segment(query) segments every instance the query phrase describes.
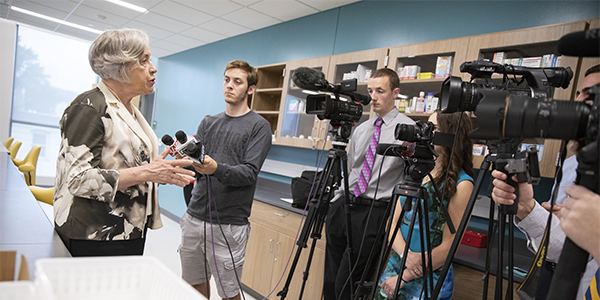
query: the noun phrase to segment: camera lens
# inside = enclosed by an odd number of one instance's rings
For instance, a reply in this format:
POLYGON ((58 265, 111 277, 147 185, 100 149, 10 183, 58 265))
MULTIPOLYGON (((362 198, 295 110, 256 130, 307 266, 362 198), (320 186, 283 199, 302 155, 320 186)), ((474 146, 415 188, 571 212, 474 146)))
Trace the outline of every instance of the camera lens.
POLYGON ((462 112, 467 111, 474 111, 481 97, 478 92, 477 85, 462 81, 460 77, 452 76, 443 81, 441 93, 441 113, 452 113, 460 111, 462 112))
POLYGON ((395 139, 402 141, 412 142, 416 142, 418 140, 416 127, 414 125, 402 124, 397 124, 395 130, 395 139))

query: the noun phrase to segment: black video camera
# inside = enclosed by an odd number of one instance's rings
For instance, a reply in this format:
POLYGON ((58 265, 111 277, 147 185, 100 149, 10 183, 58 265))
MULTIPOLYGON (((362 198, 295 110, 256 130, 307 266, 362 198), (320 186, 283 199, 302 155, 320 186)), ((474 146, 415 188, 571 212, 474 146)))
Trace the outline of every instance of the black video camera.
POLYGON ((333 97, 329 94, 322 94, 308 95, 306 99, 306 114, 316 114, 319 119, 328 119, 334 121, 339 121, 358 122, 363 114, 363 104, 366 105, 371 101, 370 97, 355 93, 357 85, 357 79, 343 80, 341 84, 329 90, 334 93, 333 97), (344 97, 340 96, 341 95, 348 96, 349 100, 343 100, 344 97))
POLYGON ((458 77, 453 76, 446 79, 443 84, 441 94, 441 113, 449 113, 460 111, 474 111, 477 118, 478 128, 470 133, 472 139, 497 140, 505 138, 536 138, 567 139, 580 139, 585 135, 593 108, 588 104, 580 102, 552 100, 554 87, 567 88, 574 73, 568 68, 532 68, 500 64, 484 61, 463 62, 460 72, 469 72, 472 76, 471 81, 478 78, 483 79, 483 84, 464 82, 458 77), (504 82, 500 85, 494 85, 491 78, 493 73, 500 73, 504 75, 504 82), (508 75, 522 75, 521 81, 517 80, 516 76, 511 80, 508 75))

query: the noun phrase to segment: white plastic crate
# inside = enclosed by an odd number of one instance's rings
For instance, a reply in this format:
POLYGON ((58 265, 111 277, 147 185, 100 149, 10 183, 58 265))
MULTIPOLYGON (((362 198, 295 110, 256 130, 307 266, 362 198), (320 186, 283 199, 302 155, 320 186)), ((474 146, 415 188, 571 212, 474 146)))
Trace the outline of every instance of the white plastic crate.
POLYGON ((0 282, 0 300, 37 300, 39 299, 33 282, 29 281, 6 281, 4 282, 0 282))
POLYGON ((39 294, 50 300, 92 299, 112 299, 117 300, 122 299, 133 300, 142 299, 155 300, 207 299, 192 287, 153 257, 133 256, 119 256, 119 257, 61 258, 41 259, 36 262, 36 287, 39 294))

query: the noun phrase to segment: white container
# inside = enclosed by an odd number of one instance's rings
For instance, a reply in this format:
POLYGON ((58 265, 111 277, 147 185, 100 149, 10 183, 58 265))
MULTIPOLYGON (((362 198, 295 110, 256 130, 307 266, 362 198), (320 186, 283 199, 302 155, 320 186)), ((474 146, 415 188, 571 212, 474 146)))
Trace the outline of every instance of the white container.
POLYGON ((0 282, 0 300, 33 300, 44 299, 39 297, 36 291, 35 286, 32 281, 6 281, 4 282, 0 282))
POLYGON ((419 96, 416 100, 415 112, 418 113, 424 113, 425 111, 425 95, 423 91, 422 90, 419 94, 419 96))
POLYGON ((57 300, 86 299, 86 300, 103 299, 119 300, 120 299, 135 300, 139 299, 152 300, 207 299, 191 286, 153 257, 133 256, 117 256, 113 257, 58 258, 42 259, 36 260, 36 277, 35 284, 39 295, 45 295, 42 299, 57 300))

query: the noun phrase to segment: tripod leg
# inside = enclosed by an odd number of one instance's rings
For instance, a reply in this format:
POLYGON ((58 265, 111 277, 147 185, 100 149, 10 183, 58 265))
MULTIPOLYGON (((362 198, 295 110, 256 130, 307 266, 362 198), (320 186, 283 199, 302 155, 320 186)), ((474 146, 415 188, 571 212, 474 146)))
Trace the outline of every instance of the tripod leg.
POLYGON ((333 189, 326 190, 328 186, 332 186, 336 176, 331 176, 335 163, 336 162, 328 157, 328 159, 325 165, 322 176, 317 184, 317 197, 313 198, 311 197, 311 204, 304 225, 296 243, 298 247, 284 286, 277 294, 282 300, 286 297, 296 268, 301 255, 302 249, 307 247, 307 242, 310 232, 312 232, 313 242, 306 268, 306 272, 308 272, 312 258, 316 241, 320 236, 325 217, 326 217, 329 205, 329 201, 334 191, 333 189), (314 230, 318 230, 317 234, 314 230))
MULTIPOLYGON (((415 208, 415 213, 414 213, 409 226, 409 230, 405 242, 405 246, 402 257, 403 257, 399 271, 398 278, 392 299, 397 299, 399 291, 402 280, 401 281, 406 264, 406 258, 407 258, 414 229, 416 219, 419 218, 418 212, 415 208)), ((411 197, 407 197, 405 200, 405 205, 402 207, 407 211, 411 210, 405 208, 410 206, 415 198, 411 197)), ((397 221, 400 223, 401 219, 397 221)))
POLYGON ((514 271, 513 273, 514 265, 514 227, 513 222, 514 218, 514 214, 509 214, 509 223, 506 225, 510 227, 509 228, 508 247, 509 247, 508 258, 508 275, 507 300, 513 300, 513 295, 514 271))
POLYGON ((491 251, 493 247, 494 243, 494 235, 497 225, 495 226, 494 216, 495 214, 495 204, 491 203, 490 204, 489 217, 488 228, 489 238, 490 242, 486 250, 486 259, 484 273, 484 277, 483 300, 487 300, 489 282, 490 268, 491 251))
POLYGON ((503 300, 502 297, 503 273, 504 239, 504 235, 506 228, 506 216, 500 208, 498 213, 499 217, 499 223, 500 223, 498 235, 498 261, 496 269, 496 277, 495 298, 497 300, 503 300))
MULTIPOLYGON (((380 248, 377 242, 373 244, 367 260, 365 264, 364 270, 359 281, 355 296, 355 300, 361 300, 366 294, 371 294, 372 290, 376 290, 377 284, 380 277, 380 271, 382 267, 381 263, 382 261, 386 262, 389 254, 388 247, 388 243, 387 243, 392 222, 382 222, 379 226, 375 239, 375 241, 382 241, 380 248), (372 272, 373 268, 371 266, 375 261, 377 268, 372 272), (367 280, 371 280, 372 278, 374 281, 367 282, 367 280)), ((389 216, 392 216, 396 206, 396 202, 394 200, 390 200, 386 208, 383 220, 391 220, 389 216)), ((393 195, 391 199, 397 199, 397 195, 393 195)))
POLYGON ((373 299, 378 289, 378 285, 379 281, 382 276, 387 264, 388 259, 392 250, 393 242, 397 235, 401 225, 401 221, 404 216, 405 212, 404 208, 401 212, 399 217, 396 222, 396 225, 392 234, 390 238, 390 233, 392 229, 392 218, 394 218, 394 213, 398 202, 400 198, 395 192, 391 199, 391 203, 389 204, 390 212, 384 235, 384 243, 381 249, 380 259, 376 270, 373 288, 370 293, 371 296, 370 299, 373 299))
MULTIPOLYGON (((429 218, 427 199, 424 195, 423 205, 423 209, 422 214, 424 218, 425 225, 421 227, 425 229, 427 256, 427 265, 423 268, 423 272, 422 276, 426 279, 428 279, 423 281, 429 283, 429 288, 423 290, 427 292, 425 294, 426 300, 428 296, 430 296, 434 289, 433 284, 433 275, 432 256, 431 237, 430 235, 429 218)), ((437 278, 440 280, 444 280, 441 278, 437 278)), ((440 205, 444 205, 441 202, 440 205)), ((424 259, 424 256, 421 258, 424 259)))

